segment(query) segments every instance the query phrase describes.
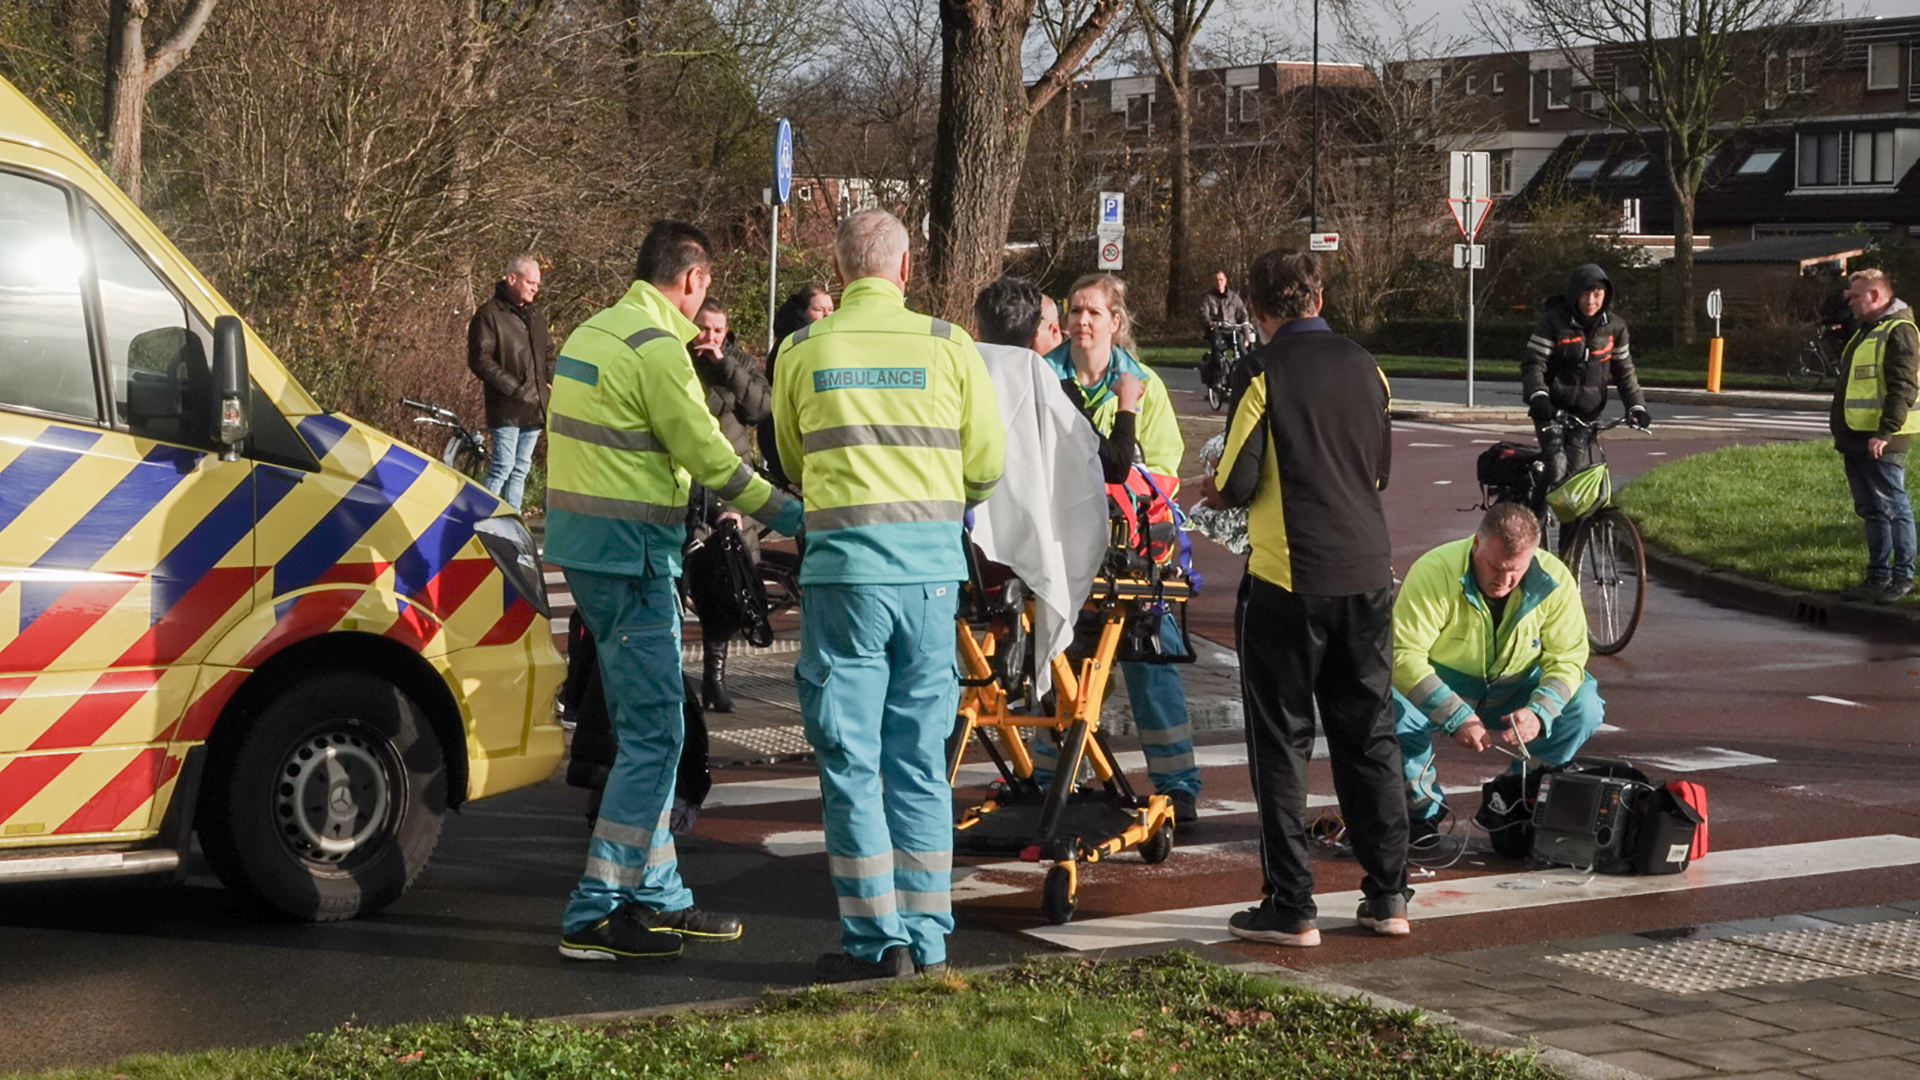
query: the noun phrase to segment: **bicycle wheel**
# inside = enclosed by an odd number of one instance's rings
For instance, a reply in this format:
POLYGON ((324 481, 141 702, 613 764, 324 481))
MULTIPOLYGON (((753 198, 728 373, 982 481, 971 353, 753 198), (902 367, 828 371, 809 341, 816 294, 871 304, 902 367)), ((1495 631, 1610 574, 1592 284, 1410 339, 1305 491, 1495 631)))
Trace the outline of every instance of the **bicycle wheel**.
POLYGON ((1569 551, 1568 565, 1573 570, 1587 617, 1590 646, 1594 652, 1607 656, 1618 652, 1631 640, 1642 614, 1646 587, 1645 554, 1641 536, 1629 518, 1617 508, 1607 506, 1579 523, 1569 551))
POLYGON ((482 480, 485 473, 486 461, 484 453, 472 443, 458 434, 450 436, 442 452, 442 462, 474 480, 482 480))
POLYGON ((1798 351, 1788 365, 1787 378, 1789 389, 1798 392, 1817 391, 1825 381, 1827 366, 1816 345, 1808 343, 1798 351))
POLYGON ((1216 412, 1220 411, 1225 403, 1225 396, 1221 386, 1215 382, 1209 382, 1206 387, 1206 398, 1211 409, 1216 412))

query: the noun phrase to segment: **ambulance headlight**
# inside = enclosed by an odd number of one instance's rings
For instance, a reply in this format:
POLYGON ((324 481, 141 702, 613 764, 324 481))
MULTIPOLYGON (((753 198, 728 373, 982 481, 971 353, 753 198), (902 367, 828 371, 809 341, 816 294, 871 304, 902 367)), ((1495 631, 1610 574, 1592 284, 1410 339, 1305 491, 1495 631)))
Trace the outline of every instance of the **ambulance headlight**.
POLYGON ((480 521, 475 527, 478 538, 510 585, 535 608, 542 617, 550 617, 551 611, 545 587, 544 576, 532 536, 521 520, 513 516, 497 516, 480 521))

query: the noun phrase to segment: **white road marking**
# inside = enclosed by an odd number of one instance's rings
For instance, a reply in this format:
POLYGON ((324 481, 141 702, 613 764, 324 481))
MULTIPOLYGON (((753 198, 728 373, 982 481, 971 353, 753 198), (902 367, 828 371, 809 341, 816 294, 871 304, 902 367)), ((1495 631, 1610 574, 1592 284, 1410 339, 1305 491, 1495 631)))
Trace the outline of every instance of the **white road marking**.
POLYGON ((1501 440, 1485 439, 1474 439, 1470 442, 1475 445, 1496 445, 1501 440))
POLYGON ((1861 703, 1841 698, 1824 695, 1810 695, 1809 700, 1826 703, 1854 707, 1864 707, 1861 703))
POLYGON ((1640 762, 1675 772, 1695 772, 1734 768, 1776 763, 1774 759, 1716 747, 1700 747, 1693 750, 1661 754, 1640 755, 1640 762))
POLYGON ((1436 480, 1434 482, 1435 486, 1443 486, 1450 485, 1454 482, 1451 480, 1436 480))
POLYGON ((1647 456, 1668 456, 1668 452, 1649 452, 1647 456))
MULTIPOLYGON (((1920 837, 1884 835, 1735 850, 1717 850, 1676 875, 1580 875, 1565 868, 1449 880, 1422 885, 1409 913, 1417 923, 1438 919, 1612 898, 1646 895, 1908 865, 1920 864, 1920 837)), ((1231 940, 1225 928, 1228 916, 1258 900, 1252 896, 1234 903, 1087 920, 1025 931, 1031 936, 1076 951, 1118 948, 1176 940, 1212 943, 1231 940)), ((1322 929, 1351 926, 1361 893, 1350 891, 1315 896, 1322 929)))
POLYGON ((1452 444, 1443 444, 1415 442, 1407 444, 1412 448, 1452 448, 1452 444))

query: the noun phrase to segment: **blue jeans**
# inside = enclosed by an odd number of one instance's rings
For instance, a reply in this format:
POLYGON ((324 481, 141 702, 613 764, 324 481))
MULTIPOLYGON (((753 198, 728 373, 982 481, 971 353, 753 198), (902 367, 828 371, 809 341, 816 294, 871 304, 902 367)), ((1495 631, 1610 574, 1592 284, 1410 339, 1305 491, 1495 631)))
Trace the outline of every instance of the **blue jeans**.
POLYGON ((570 933, 588 927, 627 902, 637 902, 655 910, 675 911, 693 906, 693 897, 680 878, 669 821, 679 760, 685 738, 684 693, 680 662, 680 607, 673 579, 664 576, 632 577, 566 569, 566 581, 594 638, 618 749, 601 801, 584 871, 563 914, 563 931, 570 933))
POLYGON ((489 427, 488 460, 483 484, 489 492, 499 497, 517 511, 521 508, 525 484, 542 430, 541 426, 516 426, 489 427))
POLYGON ((951 904, 953 837, 952 791, 946 774, 945 740, 952 731, 959 690, 955 633, 959 582, 922 584, 816 584, 806 586, 800 655, 794 673, 806 737, 817 754, 830 878, 837 897, 844 952, 872 963, 894 945, 908 945, 915 962, 924 965, 946 961, 946 940, 954 926, 951 904))
MULTIPOLYGON (((1437 820, 1445 807, 1445 798, 1438 782, 1432 743, 1439 729, 1397 689, 1392 694, 1396 734, 1401 747, 1403 772, 1407 787, 1409 820, 1437 820)), ((1564 765, 1573 758, 1604 721, 1605 701, 1598 695, 1596 679, 1588 675, 1546 733, 1525 744, 1528 753, 1537 765, 1564 765)), ((1505 699, 1485 703, 1475 711, 1492 736, 1497 736, 1508 728, 1501 718, 1528 703, 1537 685, 1537 678, 1521 681, 1505 699)), ((1520 770, 1518 761, 1507 766, 1510 772, 1520 770)))
POLYGON ((1866 452, 1842 451, 1842 458, 1856 512, 1863 519, 1868 553, 1867 580, 1912 580, 1915 575, 1916 549, 1916 530, 1910 498, 1905 483, 1904 456, 1889 455, 1876 459, 1866 452))

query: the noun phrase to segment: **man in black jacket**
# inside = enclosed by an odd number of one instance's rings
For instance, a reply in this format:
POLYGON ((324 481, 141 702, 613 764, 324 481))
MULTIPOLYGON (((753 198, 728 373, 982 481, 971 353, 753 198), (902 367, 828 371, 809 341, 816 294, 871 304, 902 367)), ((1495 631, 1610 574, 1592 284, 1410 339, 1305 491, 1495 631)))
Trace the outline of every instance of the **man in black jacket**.
POLYGON ((475 311, 468 328, 469 369, 483 382, 489 455, 483 486, 516 509, 521 506, 525 483, 545 420, 556 355, 543 314, 532 304, 542 285, 539 261, 529 254, 513 258, 492 296, 475 311))
MULTIPOLYGON (((1573 270, 1562 295, 1549 297, 1521 364, 1522 389, 1549 469, 1544 488, 1550 488, 1592 464, 1594 432, 1577 426, 1563 432, 1553 423, 1556 413, 1563 410, 1587 422, 1597 421, 1606 406, 1609 382, 1616 386, 1634 427, 1645 430, 1651 425, 1632 361, 1628 327, 1624 319, 1611 310, 1615 288, 1602 267, 1588 263, 1573 270)), ((1544 489, 1536 493, 1536 512, 1543 510, 1544 489)))
POLYGON ((1203 494, 1216 504, 1247 505, 1251 550, 1235 610, 1248 746, 1260 826, 1265 901, 1228 920, 1234 937, 1296 947, 1319 945, 1304 817, 1316 705, 1325 733, 1339 802, 1356 858, 1365 872, 1357 921, 1379 935, 1407 935, 1407 810, 1390 698, 1392 597, 1390 547, 1380 493, 1387 483, 1391 452, 1388 387, 1372 356, 1319 319, 1323 292, 1318 262, 1311 253, 1279 248, 1258 257, 1249 273, 1249 303, 1264 344, 1251 355, 1259 367, 1234 413, 1219 471, 1203 482, 1203 494))

